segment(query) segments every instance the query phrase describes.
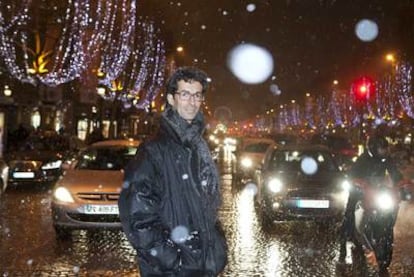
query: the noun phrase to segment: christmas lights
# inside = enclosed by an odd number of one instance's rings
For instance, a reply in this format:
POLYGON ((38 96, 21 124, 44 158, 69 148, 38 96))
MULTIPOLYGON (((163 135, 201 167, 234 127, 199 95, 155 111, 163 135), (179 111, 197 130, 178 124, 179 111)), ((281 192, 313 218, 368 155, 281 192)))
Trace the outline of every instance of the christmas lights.
POLYGON ((82 81, 87 82, 91 80, 91 74, 98 66, 105 74, 99 82, 109 87, 114 80, 120 80, 124 85, 123 91, 111 91, 105 96, 110 100, 117 97, 123 101, 132 101, 138 97, 138 92, 143 91, 147 93, 139 101, 152 102, 163 80, 165 64, 165 55, 164 44, 158 39, 152 22, 148 22, 137 17, 136 0, 99 0, 95 1, 81 0, 69 0, 56 6, 51 6, 48 12, 53 21, 53 26, 41 26, 46 29, 46 33, 42 33, 40 43, 44 52, 52 51, 52 55, 45 60, 42 55, 41 65, 34 67, 32 62, 40 58, 37 52, 35 56, 29 46, 32 42, 35 33, 31 31, 39 27, 35 18, 42 13, 35 14, 37 9, 35 1, 25 0, 12 5, 0 4, 0 56, 11 76, 21 81, 35 85, 41 83, 48 86, 55 86, 72 81, 78 78, 82 81))

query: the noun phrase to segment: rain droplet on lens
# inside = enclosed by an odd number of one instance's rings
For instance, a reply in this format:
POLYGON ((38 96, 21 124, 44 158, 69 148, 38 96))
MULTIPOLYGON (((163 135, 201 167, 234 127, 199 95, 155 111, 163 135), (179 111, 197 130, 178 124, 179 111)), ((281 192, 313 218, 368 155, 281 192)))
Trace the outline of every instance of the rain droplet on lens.
POLYGON ((262 47, 252 44, 246 43, 245 44, 241 44, 233 48, 229 53, 227 59, 227 64, 232 73, 243 83, 254 84, 262 83, 272 74, 274 65, 272 56, 270 52, 266 49, 262 47))
POLYGON ((171 240, 175 241, 174 242, 179 244, 185 242, 187 239, 189 235, 189 232, 187 227, 180 225, 179 225, 172 230, 171 235, 171 240))
POLYGON ((256 5, 251 3, 246 6, 246 10, 249 12, 251 12, 255 11, 256 7, 256 5))
POLYGON ((355 32, 358 38, 363 41, 365 42, 369 42, 374 40, 378 35, 379 31, 378 30, 378 25, 373 21, 368 19, 364 19, 359 21, 355 27, 355 32))
POLYGON ((124 181, 122 185, 122 188, 127 189, 129 188, 130 183, 128 181, 124 181))
POLYGON ((151 248, 150 253, 152 256, 156 256, 157 254, 157 250, 153 249, 152 250, 151 248))
POLYGON ((247 183, 245 187, 245 191, 249 193, 249 194, 253 196, 256 195, 258 190, 256 185, 254 183, 248 182, 250 183, 247 183))
POLYGON ((318 169, 318 165, 316 161, 311 157, 306 157, 302 159, 301 164, 301 169, 304 173, 308 175, 312 175, 316 173, 318 169))

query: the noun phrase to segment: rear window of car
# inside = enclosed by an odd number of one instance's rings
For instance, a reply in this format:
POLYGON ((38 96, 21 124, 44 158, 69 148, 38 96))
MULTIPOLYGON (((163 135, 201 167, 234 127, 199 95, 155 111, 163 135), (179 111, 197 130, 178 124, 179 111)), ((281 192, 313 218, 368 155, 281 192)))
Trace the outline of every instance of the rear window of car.
POLYGON ((268 167, 272 170, 291 171, 302 171, 301 166, 303 159, 307 158, 315 161, 317 165, 318 171, 332 172, 339 170, 332 156, 328 152, 318 151, 275 151, 273 154, 268 167))
POLYGON ((103 147, 99 148, 91 148, 86 150, 80 154, 76 169, 101 170, 119 170, 123 169, 130 160, 135 156, 137 149, 136 147, 103 147))

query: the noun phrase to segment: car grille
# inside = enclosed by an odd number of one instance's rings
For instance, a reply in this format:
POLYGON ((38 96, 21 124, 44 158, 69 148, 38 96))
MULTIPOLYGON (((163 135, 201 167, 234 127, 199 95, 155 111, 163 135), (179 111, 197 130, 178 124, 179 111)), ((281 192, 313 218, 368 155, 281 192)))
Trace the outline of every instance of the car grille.
POLYGON ((77 196, 79 199, 93 201, 118 201, 119 197, 119 194, 117 193, 77 193, 77 196))
POLYGON ((68 216, 75 220, 84 222, 88 222, 107 223, 115 223, 120 222, 119 216, 117 215, 100 215, 80 214, 75 214, 69 213, 68 216))
POLYGON ((328 199, 330 198, 329 193, 323 191, 325 190, 321 189, 301 189, 299 190, 293 190, 288 192, 287 197, 288 198, 295 198, 320 199, 328 199))

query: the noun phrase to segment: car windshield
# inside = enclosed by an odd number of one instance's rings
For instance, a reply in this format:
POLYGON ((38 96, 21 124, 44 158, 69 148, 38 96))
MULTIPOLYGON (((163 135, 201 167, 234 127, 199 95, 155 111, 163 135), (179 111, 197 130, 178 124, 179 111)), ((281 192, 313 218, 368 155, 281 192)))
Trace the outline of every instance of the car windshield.
POLYGON ((243 152, 254 153, 265 153, 268 148, 270 144, 268 143, 252 143, 254 144, 249 144, 245 146, 243 152))
POLYGON ((91 148, 86 150, 80 154, 79 160, 76 167, 77 169, 98 170, 119 170, 123 169, 128 162, 134 157, 137 150, 137 147, 102 147, 98 148, 91 148))
POLYGON ((68 149, 68 144, 64 138, 59 136, 33 136, 35 137, 30 137, 25 141, 22 144, 19 149, 20 151, 24 150, 28 151, 32 150, 39 151, 63 151, 68 149))
POLYGON ((339 170, 334 161, 332 155, 329 154, 329 152, 319 151, 302 151, 290 150, 288 151, 275 151, 273 154, 269 164, 269 169, 273 170, 288 171, 304 171, 304 167, 312 167, 316 165, 317 172, 334 172, 339 170))

